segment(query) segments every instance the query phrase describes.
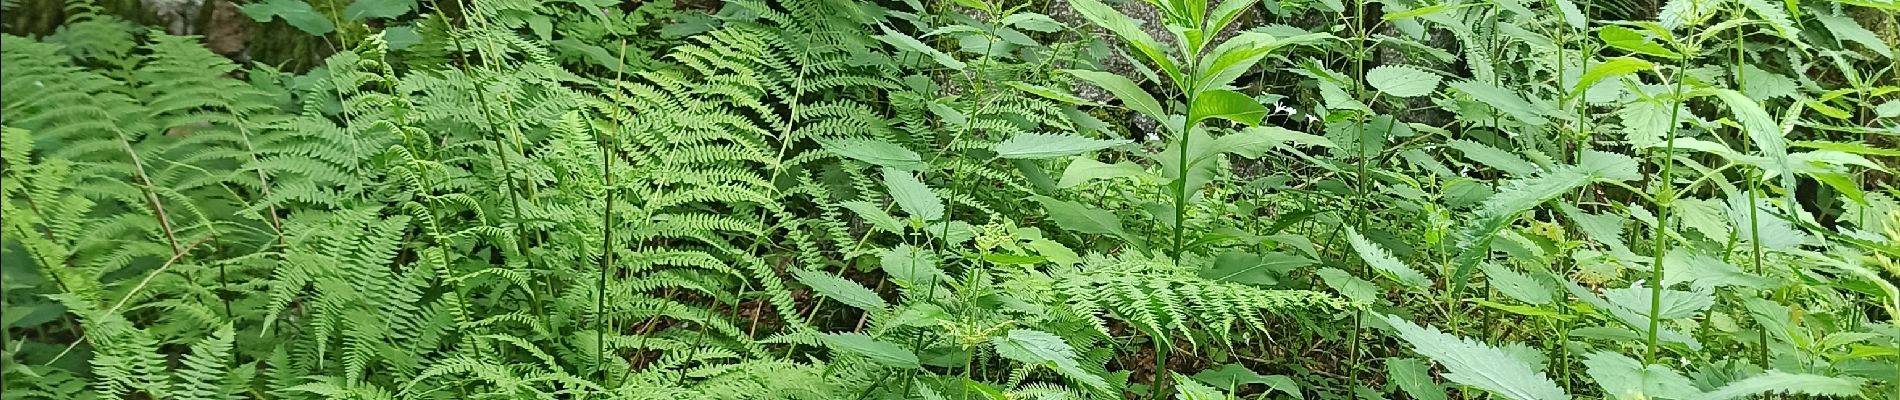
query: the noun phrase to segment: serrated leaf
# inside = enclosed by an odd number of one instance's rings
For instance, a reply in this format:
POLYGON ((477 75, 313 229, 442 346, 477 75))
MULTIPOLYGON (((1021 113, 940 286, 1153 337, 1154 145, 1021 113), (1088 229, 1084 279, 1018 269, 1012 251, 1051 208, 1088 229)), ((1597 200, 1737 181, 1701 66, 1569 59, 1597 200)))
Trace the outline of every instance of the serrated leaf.
POLYGON ((885 301, 874 292, 855 282, 825 272, 800 269, 795 269, 794 274, 799 282, 811 288, 814 292, 839 302, 862 310, 871 311, 881 310, 887 307, 885 301))
POLYGON ((1569 96, 1573 98, 1584 94, 1586 90, 1590 89, 1602 80, 1652 69, 1655 65, 1645 60, 1629 57, 1617 57, 1609 59, 1590 67, 1582 76, 1576 85, 1572 87, 1569 96))
POLYGON ((355 0, 343 11, 346 19, 354 21, 359 21, 369 18, 389 19, 406 14, 416 6, 416 0, 355 0))
POLYGON ((878 340, 867 335, 856 333, 833 333, 820 336, 822 342, 834 351, 840 351, 863 356, 879 364, 891 367, 906 369, 916 369, 921 367, 918 357, 912 352, 894 343, 878 340))
POLYGON ((942 200, 932 191, 914 176, 907 172, 887 167, 883 171, 884 182, 898 206, 911 216, 927 221, 935 221, 943 218, 945 210, 942 200))
POLYGON ((1497 170, 1516 176, 1528 176, 1537 172, 1537 166, 1512 153, 1474 141, 1459 139, 1446 142, 1447 147, 1459 150, 1466 158, 1497 170))
POLYGON ((1013 26, 1026 30, 1046 33, 1059 31, 1067 27, 1065 25, 1043 14, 1024 12, 1010 14, 997 22, 1002 25, 1013 26))
POLYGON ((885 210, 878 206, 867 202, 859 201, 843 202, 839 205, 852 211, 872 226, 885 231, 895 233, 903 233, 903 227, 900 221, 888 214, 885 210))
POLYGON ((1060 227, 1077 233, 1106 234, 1120 236, 1126 236, 1118 218, 1111 212, 1087 206, 1079 203, 1061 200, 1044 196, 1034 196, 1034 199, 1042 204, 1052 220, 1060 227))
POLYGON ((1110 140, 1089 138, 1068 134, 1031 133, 1019 134, 996 145, 993 149, 999 158, 1012 159, 1042 159, 1074 155, 1132 143, 1128 140, 1110 140))
MULTIPOLYGON (((1178 78, 1180 74, 1178 65, 1162 51, 1162 46, 1144 30, 1139 22, 1097 0, 1073 0, 1068 2, 1072 9, 1092 23, 1109 31, 1119 37, 1160 68, 1171 78, 1178 78)), ((1130 101, 1124 97, 1124 102, 1130 101)))
POLYGON ((1391 255, 1386 249, 1362 236, 1355 229, 1348 227, 1347 232, 1350 245, 1367 264, 1375 269, 1383 272, 1403 284, 1414 287, 1426 287, 1431 285, 1431 279, 1391 255))
POLYGON ((1091 101, 1079 97, 1062 90, 1038 85, 1030 84, 1018 81, 1007 82, 1007 85, 1022 91, 1060 102, 1073 105, 1095 105, 1091 101))
POLYGON ((900 49, 921 53, 929 57, 941 66, 960 71, 967 67, 965 63, 958 60, 953 57, 930 46, 907 34, 885 27, 882 35, 876 36, 877 39, 900 49))
POLYGON ((1678 399, 1688 399, 1700 395, 1694 383, 1673 369, 1666 366, 1653 364, 1645 366, 1639 361, 1617 353, 1602 351, 1591 353, 1583 362, 1588 374, 1603 388, 1604 393, 1621 400, 1678 399))
POLYGON ((1607 45, 1626 51, 1673 59, 1681 56, 1677 53, 1651 41, 1640 32, 1626 27, 1612 25, 1603 27, 1598 30, 1598 35, 1607 45))
POLYGON ((1783 372, 1776 370, 1771 370, 1762 374, 1728 384, 1714 390, 1693 398, 1695 400, 1729 400, 1759 394, 1780 393, 1819 396, 1852 397, 1860 395, 1860 388, 1864 381, 1854 378, 1845 378, 1783 372))
POLYGON ((1343 270, 1328 267, 1320 269, 1315 272, 1327 286, 1335 290, 1348 299, 1356 303, 1369 304, 1375 301, 1379 294, 1379 289, 1375 284, 1355 276, 1343 270))
POLYGON ((1538 108, 1511 91, 1492 85, 1472 80, 1462 80, 1453 82, 1448 85, 1483 103, 1508 115, 1517 120, 1533 126, 1540 126, 1549 122, 1543 115, 1548 112, 1538 108))
POLYGON ((1497 289, 1508 297, 1528 304, 1541 305, 1551 303, 1555 291, 1532 277, 1493 263, 1483 263, 1481 267, 1492 287, 1497 289))
MULTIPOLYGON (((1713 293, 1709 291, 1686 291, 1666 289, 1661 291, 1661 299, 1657 317, 1661 319, 1674 319, 1689 318, 1713 305, 1714 301, 1713 293)), ((1641 316, 1648 317, 1652 295, 1651 289, 1643 286, 1634 286, 1623 288, 1607 289, 1602 291, 1603 297, 1611 303, 1637 312, 1641 316)))
POLYGON ((1124 177, 1149 175, 1145 168, 1128 161, 1124 161, 1113 164, 1107 164, 1086 158, 1078 158, 1069 164, 1065 169, 1057 187, 1065 189, 1075 187, 1092 180, 1124 177))
POLYGON ((1386 370, 1391 381, 1408 395, 1417 400, 1447 400, 1445 389, 1432 379, 1428 366, 1424 361, 1414 358, 1387 358, 1385 364, 1386 370))
POLYGON ((1040 365, 1052 367, 1065 376, 1083 383, 1089 387, 1098 389, 1108 387, 1107 380, 1080 367, 1073 348, 1060 337, 1043 331, 1027 329, 1013 329, 1003 336, 989 338, 998 356, 1027 364, 1040 365))
POLYGON ((1396 331, 1397 336, 1412 346, 1414 350, 1446 368, 1445 379, 1486 391, 1506 399, 1517 400, 1569 400, 1569 396, 1543 373, 1524 361, 1501 350, 1478 341, 1444 333, 1433 327, 1423 327, 1398 317, 1383 315, 1383 319, 1396 331))
POLYGON ((1314 146, 1332 148, 1337 146, 1324 137, 1270 125, 1264 125, 1246 128, 1232 134, 1225 135, 1215 139, 1210 149, 1216 151, 1214 154, 1229 153, 1248 158, 1258 158, 1270 150, 1284 147, 1290 144, 1314 146))
POLYGON ((1270 285, 1278 282, 1274 276, 1290 270, 1315 264, 1313 260, 1299 256, 1281 253, 1270 253, 1259 255, 1236 252, 1220 255, 1211 266, 1198 272, 1199 276, 1212 280, 1258 285, 1270 285))
POLYGON ((919 170, 925 167, 920 155, 901 146, 880 140, 868 138, 821 139, 816 140, 828 151, 837 155, 877 166, 909 171, 919 170))
POLYGON ((1299 384, 1291 378, 1283 375, 1262 375, 1239 364, 1230 363, 1217 368, 1206 370, 1192 376, 1193 379, 1217 388, 1236 390, 1251 384, 1264 384, 1269 388, 1261 395, 1270 395, 1274 392, 1283 392, 1295 398, 1303 398, 1299 384))
POLYGON ((937 282, 948 281, 948 276, 938 268, 936 259, 929 251, 906 244, 902 244, 885 252, 880 259, 880 266, 891 278, 917 286, 927 287, 937 282))
POLYGON ((1442 78, 1438 75, 1418 68, 1406 65, 1385 65, 1367 71, 1364 77, 1370 86, 1387 95, 1404 98, 1421 96, 1430 94, 1436 90, 1442 78))
POLYGON ((1156 120, 1166 120, 1166 115, 1162 109, 1161 104, 1150 94, 1134 82, 1125 77, 1111 73, 1094 71, 1066 69, 1061 71, 1077 77, 1109 92, 1122 102, 1123 106, 1156 120))
POLYGON ((329 17, 318 12, 302 0, 268 0, 242 6, 241 10, 256 22, 268 22, 275 18, 282 18, 290 25, 310 35, 323 35, 336 30, 329 17))

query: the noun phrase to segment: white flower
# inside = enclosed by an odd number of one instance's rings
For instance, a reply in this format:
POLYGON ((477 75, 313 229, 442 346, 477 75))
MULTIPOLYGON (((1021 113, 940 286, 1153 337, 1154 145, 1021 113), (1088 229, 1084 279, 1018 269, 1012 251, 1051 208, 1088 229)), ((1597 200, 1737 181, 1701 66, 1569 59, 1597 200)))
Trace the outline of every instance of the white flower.
POLYGON ((1160 140, 1160 139, 1156 133, 1152 132, 1148 132, 1145 138, 1148 141, 1156 141, 1160 140))
POLYGON ((1280 103, 1276 102, 1274 105, 1273 115, 1284 115, 1291 116, 1296 114, 1297 112, 1294 108, 1286 106, 1280 103))

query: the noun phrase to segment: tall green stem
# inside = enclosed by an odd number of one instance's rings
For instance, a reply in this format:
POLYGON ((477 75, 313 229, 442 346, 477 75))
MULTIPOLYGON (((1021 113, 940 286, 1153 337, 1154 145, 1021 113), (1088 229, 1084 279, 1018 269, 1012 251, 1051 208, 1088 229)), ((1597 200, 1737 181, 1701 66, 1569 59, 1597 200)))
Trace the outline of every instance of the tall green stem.
POLYGON ((1674 148, 1678 132, 1680 112, 1683 107, 1682 88, 1686 76, 1679 76, 1686 71, 1688 56, 1679 56, 1677 68, 1674 72, 1671 99, 1670 125, 1666 136, 1655 202, 1657 206, 1657 224, 1654 231, 1654 246, 1651 265, 1650 292, 1645 357, 1645 364, 1655 364, 1660 322, 1661 297, 1663 292, 1664 269, 1663 261, 1669 245, 1669 220, 1673 201, 1676 197, 1672 180, 1674 148))

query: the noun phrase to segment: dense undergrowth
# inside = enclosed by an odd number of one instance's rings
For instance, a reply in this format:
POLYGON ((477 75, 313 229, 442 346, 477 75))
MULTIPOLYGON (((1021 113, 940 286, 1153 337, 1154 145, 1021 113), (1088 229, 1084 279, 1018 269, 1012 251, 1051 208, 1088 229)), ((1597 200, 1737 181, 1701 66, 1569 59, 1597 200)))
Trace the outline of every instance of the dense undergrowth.
POLYGON ((308 71, 235 63, 186 38, 125 23, 86 1, 69 1, 56 34, 3 37, 4 199, 4 386, 6 399, 1226 399, 1676 399, 1797 398, 1900 399, 1900 193, 1893 178, 1900 137, 1896 4, 1880 0, 1448 1, 1401 0, 1060 2, 740 0, 703 12, 609 1, 267 1, 244 5, 248 16, 320 35, 336 52, 308 71))

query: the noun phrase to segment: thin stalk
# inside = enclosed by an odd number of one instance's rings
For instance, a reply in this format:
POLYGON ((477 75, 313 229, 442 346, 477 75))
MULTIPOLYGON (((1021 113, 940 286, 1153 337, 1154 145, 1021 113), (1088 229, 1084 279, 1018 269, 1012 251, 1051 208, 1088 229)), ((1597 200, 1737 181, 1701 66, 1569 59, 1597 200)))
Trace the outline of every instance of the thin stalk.
MULTIPOLYGON (((1645 351, 1645 364, 1655 364, 1660 322, 1659 316, 1664 276, 1663 259, 1670 243, 1668 231, 1672 204, 1675 198, 1672 177, 1674 161, 1673 157, 1679 124, 1671 124, 1666 136, 1658 188, 1654 199, 1658 209, 1651 268, 1651 276, 1649 281, 1651 298, 1648 313, 1648 322, 1645 351)), ((1684 106, 1681 99, 1683 82, 1686 77, 1680 76, 1673 76, 1671 121, 1677 121, 1681 110, 1684 106)), ((1688 63, 1688 56, 1680 56, 1675 74, 1680 74, 1684 72, 1688 63)))
MULTIPOLYGON (((1749 220, 1750 259, 1751 273, 1761 274, 1763 249, 1760 243, 1758 195, 1758 177, 1750 171, 1744 170, 1744 177, 1748 202, 1749 220)), ((1744 57, 1743 38, 1742 31, 1736 29, 1731 64, 1735 69, 1736 87, 1745 87, 1746 78, 1742 63, 1744 57)), ((1766 329, 1760 329, 1758 333, 1758 347, 1756 356, 1758 364, 1765 368, 1769 367, 1768 362, 1768 346, 1766 329)), ((1751 147, 1751 136, 1744 132, 1741 136, 1744 149, 1751 147)))
POLYGON ((142 191, 153 210, 161 231, 167 242, 174 256, 181 256, 182 252, 171 224, 169 217, 156 193, 155 186, 146 172, 143 161, 122 131, 114 129, 115 134, 133 163, 135 175, 139 180, 142 191))
MULTIPOLYGON (((605 383, 604 355, 605 351, 604 335, 607 329, 607 320, 605 312, 604 301, 608 270, 613 265, 614 251, 612 247, 613 239, 614 215, 613 210, 615 193, 619 190, 615 187, 614 176, 611 165, 613 157, 610 150, 612 137, 608 132, 602 131, 598 142, 601 161, 600 167, 603 176, 604 200, 602 215, 602 227, 603 235, 600 247, 601 253, 597 269, 595 313, 596 333, 595 338, 596 354, 595 361, 596 377, 604 387, 605 383)), ((624 49, 625 43, 623 39, 622 44, 624 49)))

